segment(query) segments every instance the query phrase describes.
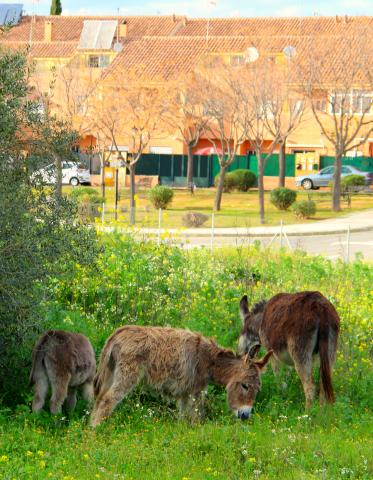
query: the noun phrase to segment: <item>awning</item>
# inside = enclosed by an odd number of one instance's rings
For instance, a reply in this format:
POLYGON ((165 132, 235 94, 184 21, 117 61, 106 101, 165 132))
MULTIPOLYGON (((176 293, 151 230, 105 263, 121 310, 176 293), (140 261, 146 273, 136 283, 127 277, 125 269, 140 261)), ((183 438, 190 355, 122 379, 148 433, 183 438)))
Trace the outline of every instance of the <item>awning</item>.
POLYGON ((223 153, 221 149, 219 148, 216 149, 215 147, 211 146, 212 147, 207 147, 201 148, 195 151, 194 154, 195 155, 214 155, 221 154, 223 153))

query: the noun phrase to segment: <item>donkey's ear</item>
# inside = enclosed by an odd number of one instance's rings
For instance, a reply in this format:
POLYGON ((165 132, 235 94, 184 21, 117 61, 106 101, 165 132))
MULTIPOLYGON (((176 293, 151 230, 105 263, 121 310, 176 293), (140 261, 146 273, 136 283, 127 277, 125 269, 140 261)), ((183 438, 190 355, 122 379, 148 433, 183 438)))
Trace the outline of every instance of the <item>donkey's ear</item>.
POLYGON ((248 354, 251 359, 253 359, 258 354, 261 347, 261 345, 259 344, 255 344, 249 349, 248 354))
POLYGON ((267 352, 265 356, 258 360, 254 361, 255 365, 258 366, 261 371, 262 372, 266 371, 265 370, 266 365, 268 362, 273 353, 273 350, 271 350, 267 352))
POLYGON ((247 295, 244 295, 240 301, 239 309, 242 322, 244 322, 245 318, 249 312, 248 301, 247 295))

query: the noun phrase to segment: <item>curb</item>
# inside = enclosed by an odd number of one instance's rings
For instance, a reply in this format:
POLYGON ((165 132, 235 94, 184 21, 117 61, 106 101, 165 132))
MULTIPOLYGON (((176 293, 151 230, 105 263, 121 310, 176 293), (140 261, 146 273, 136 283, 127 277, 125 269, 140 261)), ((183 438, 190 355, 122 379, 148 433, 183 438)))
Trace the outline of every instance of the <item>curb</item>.
MULTIPOLYGON (((214 230, 214 238, 236 238, 240 237, 249 238, 253 238, 272 237, 280 234, 280 229, 273 230, 275 231, 261 233, 248 230, 245 232, 240 231, 238 232, 223 232, 214 230)), ((340 228, 327 230, 306 232, 287 232, 285 227, 283 230, 283 234, 285 234, 289 237, 312 236, 347 234, 347 227, 343 229, 340 228)), ((208 232, 204 231, 202 232, 197 229, 192 231, 188 230, 181 231, 173 229, 161 229, 161 234, 168 233, 172 235, 177 235, 183 237, 188 237, 211 238, 211 228, 208 232)), ((124 232, 131 232, 136 234, 140 234, 152 236, 158 235, 158 229, 151 230, 135 229, 133 230, 125 228, 105 227, 100 227, 97 229, 109 232, 115 231, 124 232)), ((350 227, 350 233, 359 232, 373 231, 373 225, 363 227, 350 227)))

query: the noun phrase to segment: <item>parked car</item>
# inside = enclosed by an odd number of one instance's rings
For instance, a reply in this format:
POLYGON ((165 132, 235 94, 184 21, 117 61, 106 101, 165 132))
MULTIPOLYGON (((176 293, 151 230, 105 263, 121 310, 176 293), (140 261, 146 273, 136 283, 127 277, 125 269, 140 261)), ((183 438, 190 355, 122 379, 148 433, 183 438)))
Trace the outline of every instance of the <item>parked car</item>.
MULTIPOLYGON (((318 172, 318 173, 297 177, 295 181, 295 186, 302 186, 306 190, 317 189, 320 187, 328 186, 333 179, 334 170, 334 166, 328 166, 318 172)), ((365 177, 366 185, 370 185, 373 181, 373 172, 366 172, 362 171, 356 167, 347 165, 342 165, 341 176, 344 177, 348 175, 360 175, 365 177)))
MULTIPOLYGON (((90 173, 88 169, 82 164, 78 164, 68 161, 62 161, 62 184, 69 184, 73 186, 76 186, 80 184, 90 184, 90 173)), ((45 183, 52 184, 56 182, 56 173, 54 163, 47 166, 34 172, 33 176, 39 175, 45 183)))

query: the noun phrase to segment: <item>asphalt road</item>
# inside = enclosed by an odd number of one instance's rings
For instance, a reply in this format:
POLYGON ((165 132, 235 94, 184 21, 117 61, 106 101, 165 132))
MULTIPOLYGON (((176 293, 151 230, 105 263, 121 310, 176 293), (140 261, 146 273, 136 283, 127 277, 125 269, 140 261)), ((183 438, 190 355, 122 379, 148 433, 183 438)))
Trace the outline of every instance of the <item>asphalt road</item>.
MULTIPOLYGON (((312 236, 289 236, 288 241, 292 249, 298 249, 303 250, 310 254, 320 254, 332 259, 342 258, 346 260, 348 255, 350 260, 354 259, 356 254, 362 254, 365 260, 373 260, 373 231, 365 231, 361 232, 352 232, 350 235, 349 250, 347 246, 347 234, 318 235, 312 236)), ((248 245, 256 241, 260 241, 263 246, 267 246, 271 242, 271 237, 249 237, 245 238, 239 237, 216 237, 214 240, 214 246, 223 246, 227 245, 236 246, 248 245)), ((192 248, 198 246, 204 246, 211 249, 211 239, 207 237, 188 237, 186 245, 184 239, 180 241, 187 248, 192 248)), ((280 246, 280 240, 277 238, 272 241, 272 245, 276 246, 280 246)), ((283 245, 288 246, 287 240, 283 238, 283 245)))

